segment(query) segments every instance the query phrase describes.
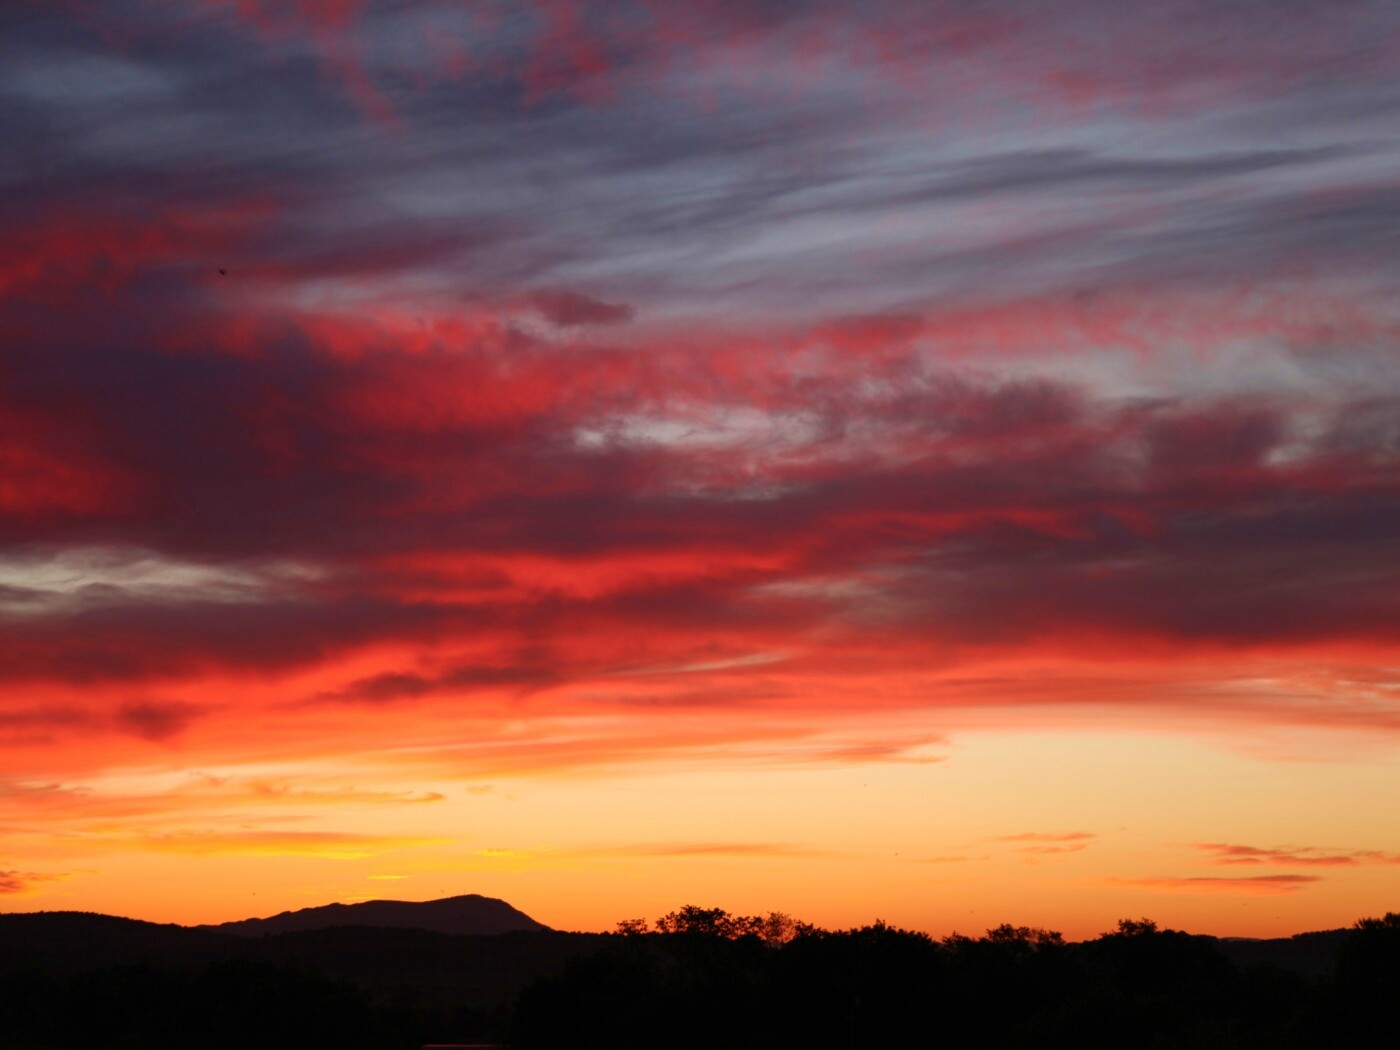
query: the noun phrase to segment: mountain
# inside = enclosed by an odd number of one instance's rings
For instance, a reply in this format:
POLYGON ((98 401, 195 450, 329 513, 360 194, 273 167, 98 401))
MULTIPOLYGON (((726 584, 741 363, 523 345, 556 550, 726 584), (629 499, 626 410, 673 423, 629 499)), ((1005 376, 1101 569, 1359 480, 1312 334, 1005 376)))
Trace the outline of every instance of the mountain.
POLYGON ((451 935, 492 935, 522 931, 547 931, 551 929, 499 899, 470 894, 423 902, 380 900, 349 904, 334 904, 285 912, 266 918, 253 918, 198 928, 245 936, 258 936, 348 926, 426 930, 451 935))

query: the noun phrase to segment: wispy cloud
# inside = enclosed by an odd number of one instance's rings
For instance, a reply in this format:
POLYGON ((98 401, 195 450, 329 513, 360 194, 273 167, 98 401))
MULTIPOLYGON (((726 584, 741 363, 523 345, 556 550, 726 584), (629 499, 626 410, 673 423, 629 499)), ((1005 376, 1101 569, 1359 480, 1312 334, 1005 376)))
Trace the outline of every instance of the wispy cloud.
POLYGON ((339 832, 311 831, 278 831, 203 830, 170 833, 130 839, 127 844, 154 851, 200 855, 311 856, 341 860, 363 859, 406 848, 442 845, 451 840, 443 838, 378 836, 339 832))
POLYGON ((1055 854, 1079 852, 1088 848, 1099 836, 1095 833, 1080 831, 1051 833, 1029 832, 992 838, 987 841, 1011 844, 1017 852, 1032 854, 1055 854))
POLYGON ((699 841, 619 844, 562 848, 530 848, 490 847, 476 851, 476 855, 486 859, 511 862, 547 862, 565 859, 594 859, 627 858, 678 860, 711 858, 718 859, 808 859, 835 856, 837 851, 788 843, 754 842, 699 841))
POLYGON ((1119 879, 1110 879, 1113 883, 1150 889, 1187 892, 1256 895, 1286 895, 1294 893, 1323 880, 1319 876, 1296 874, 1271 874, 1267 875, 1226 877, 1222 876, 1158 877, 1119 879))
POLYGON ((1287 846, 1264 848, 1240 844, 1220 843, 1202 843, 1197 848, 1211 855, 1215 863, 1223 865, 1278 865, 1332 867, 1349 867, 1366 864, 1400 864, 1400 854, 1391 854, 1376 850, 1328 850, 1315 847, 1301 847, 1287 846))
POLYGON ((13 870, 0 870, 0 895, 13 895, 27 893, 44 884, 62 880, 68 877, 68 873, 41 873, 13 870))
POLYGON ((760 857, 795 858, 829 856, 832 851, 781 843, 745 842, 683 842, 679 843, 643 844, 597 848, 579 852, 601 856, 625 856, 667 858, 712 857, 756 858, 760 857))

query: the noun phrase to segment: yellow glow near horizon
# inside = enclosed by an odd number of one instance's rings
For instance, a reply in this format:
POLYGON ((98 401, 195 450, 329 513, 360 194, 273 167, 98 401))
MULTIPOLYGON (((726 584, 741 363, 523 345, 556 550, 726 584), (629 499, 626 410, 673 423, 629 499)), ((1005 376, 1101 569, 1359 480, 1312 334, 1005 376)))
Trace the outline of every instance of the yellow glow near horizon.
POLYGON ((646 766, 563 776, 516 776, 485 785, 401 779, 288 792, 262 790, 286 806, 250 806, 240 791, 223 814, 208 805, 156 815, 131 802, 136 788, 197 782, 184 770, 115 773, 86 785, 88 803, 99 790, 124 800, 134 813, 25 834, 25 851, 65 877, 35 883, 27 896, 9 898, 10 909, 81 907, 159 921, 218 922, 329 902, 380 898, 425 899, 471 892, 501 897, 549 925, 569 929, 608 929, 619 919, 656 916, 688 902, 743 912, 783 910, 824 926, 843 927, 878 919, 935 933, 974 932, 1003 921, 1060 929, 1073 939, 1095 935, 1125 916, 1149 915, 1164 925, 1228 935, 1263 936, 1341 925, 1393 905, 1400 817, 1379 801, 1397 796, 1400 772, 1388 751, 1361 762, 1268 760, 1192 738, 1143 732, 964 731, 952 736, 942 761, 793 764, 778 768, 646 766), (1210 844, 1238 844, 1279 853, 1250 863, 1223 863, 1210 844), (1337 813, 1337 797, 1360 800, 1354 813, 1337 813))

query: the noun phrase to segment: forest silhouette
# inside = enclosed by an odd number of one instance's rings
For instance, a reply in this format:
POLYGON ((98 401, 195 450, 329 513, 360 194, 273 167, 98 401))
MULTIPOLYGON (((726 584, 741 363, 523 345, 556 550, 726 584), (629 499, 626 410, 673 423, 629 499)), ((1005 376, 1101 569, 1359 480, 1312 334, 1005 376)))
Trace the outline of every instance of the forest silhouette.
POLYGON ((1125 920, 1098 938, 1072 944, 1054 931, 1008 925, 942 939, 879 922, 846 930, 825 930, 777 912, 752 917, 688 905, 653 922, 625 920, 609 935, 537 931, 465 937, 416 930, 346 927, 245 938, 74 913, 0 916, 0 1050, 301 1050, 407 1050, 432 1042, 491 1041, 527 1050, 622 1050, 626 1048, 1005 1048, 1292 1048, 1382 1044, 1400 998, 1400 914, 1360 920, 1347 930, 1266 942, 1233 942, 1161 928, 1149 920, 1125 920))

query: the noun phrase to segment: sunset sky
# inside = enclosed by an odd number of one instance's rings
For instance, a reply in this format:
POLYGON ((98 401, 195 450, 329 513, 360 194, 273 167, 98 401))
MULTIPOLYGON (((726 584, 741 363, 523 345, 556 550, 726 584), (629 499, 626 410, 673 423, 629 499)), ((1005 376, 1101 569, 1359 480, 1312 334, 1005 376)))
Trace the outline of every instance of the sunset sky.
POLYGON ((1392 0, 1055 0, 608 0, 13 0, 0 20, 0 910, 83 909, 177 923, 222 921, 342 900, 497 895, 555 928, 602 929, 691 903, 846 926, 881 919, 940 935, 1014 921, 1092 937, 1126 915, 1220 935, 1284 935, 1400 908, 1400 9, 1392 0))

